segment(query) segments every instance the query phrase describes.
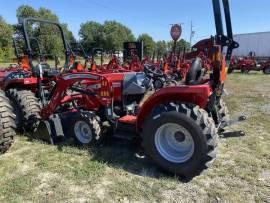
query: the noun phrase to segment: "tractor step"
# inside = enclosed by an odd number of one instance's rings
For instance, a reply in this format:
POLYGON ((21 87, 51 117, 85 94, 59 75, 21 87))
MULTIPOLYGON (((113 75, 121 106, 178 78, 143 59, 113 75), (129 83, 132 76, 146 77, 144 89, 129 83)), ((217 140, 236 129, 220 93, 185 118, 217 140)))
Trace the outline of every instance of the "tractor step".
POLYGON ((118 122, 121 123, 133 124, 135 126, 137 119, 137 117, 132 115, 128 115, 124 116, 118 119, 118 122))
POLYGON ((130 140, 134 139, 136 136, 136 128, 135 121, 136 123, 136 118, 137 117, 128 115, 119 119, 117 123, 115 131, 113 137, 130 140))
POLYGON ((115 138, 124 139, 122 140, 127 140, 131 141, 135 139, 136 136, 132 133, 123 131, 118 131, 114 133, 113 137, 115 138))

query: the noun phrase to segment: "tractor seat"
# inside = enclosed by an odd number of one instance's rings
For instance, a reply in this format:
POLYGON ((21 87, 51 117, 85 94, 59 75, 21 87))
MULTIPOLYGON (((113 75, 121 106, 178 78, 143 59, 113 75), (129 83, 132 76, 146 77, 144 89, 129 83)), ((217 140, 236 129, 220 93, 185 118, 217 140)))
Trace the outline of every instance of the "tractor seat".
POLYGON ((156 68, 157 67, 152 64, 144 64, 144 68, 146 68, 148 70, 153 70, 153 72, 156 68))
MULTIPOLYGON (((49 64, 43 62, 39 64, 42 66, 42 72, 43 76, 48 78, 56 76, 60 74, 61 73, 57 70, 52 70, 49 64)), ((37 68, 39 68, 38 66, 37 68)))
POLYGON ((201 58, 197 57, 193 62, 191 65, 191 66, 186 76, 186 79, 185 84, 188 85, 199 85, 201 83, 202 73, 203 68, 202 67, 202 62, 201 58))
POLYGON ((144 64, 144 71, 147 76, 151 76, 150 75, 153 77, 162 77, 165 75, 161 72, 163 71, 157 70, 157 66, 156 66, 152 64, 144 64))
POLYGON ((43 74, 50 71, 51 70, 49 64, 43 62, 39 63, 39 64, 35 66, 34 73, 34 75, 40 75, 40 65, 42 69, 42 74, 43 74))
POLYGON ((42 63, 39 64, 42 66, 43 73, 46 71, 50 71, 51 69, 49 64, 47 63, 42 62, 42 63))

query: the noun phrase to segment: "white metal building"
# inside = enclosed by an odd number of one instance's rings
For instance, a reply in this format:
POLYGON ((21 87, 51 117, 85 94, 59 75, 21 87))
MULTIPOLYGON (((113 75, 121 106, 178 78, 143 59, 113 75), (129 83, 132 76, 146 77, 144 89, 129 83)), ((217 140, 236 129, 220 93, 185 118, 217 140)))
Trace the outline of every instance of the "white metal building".
POLYGON ((246 56, 250 53, 248 52, 255 52, 256 57, 270 57, 270 31, 268 32, 259 32, 255 33, 239 34, 234 35, 234 40, 238 42, 240 46, 239 48, 234 50, 233 55, 238 56, 246 56))

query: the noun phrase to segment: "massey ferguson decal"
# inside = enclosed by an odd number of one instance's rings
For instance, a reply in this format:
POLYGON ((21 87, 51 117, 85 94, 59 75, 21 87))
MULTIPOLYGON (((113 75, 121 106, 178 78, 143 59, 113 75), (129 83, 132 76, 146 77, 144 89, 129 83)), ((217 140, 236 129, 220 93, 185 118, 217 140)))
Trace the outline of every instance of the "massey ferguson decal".
POLYGON ((100 78, 99 76, 87 74, 70 74, 63 77, 64 80, 66 80, 80 78, 84 79, 86 78, 90 79, 94 79, 96 80, 100 78))

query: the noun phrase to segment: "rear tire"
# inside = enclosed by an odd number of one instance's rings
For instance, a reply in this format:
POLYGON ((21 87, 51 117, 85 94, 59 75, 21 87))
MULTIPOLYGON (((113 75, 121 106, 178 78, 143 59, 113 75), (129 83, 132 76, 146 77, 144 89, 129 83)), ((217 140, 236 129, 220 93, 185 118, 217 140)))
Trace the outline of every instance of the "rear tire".
POLYGON ((16 117, 14 113, 13 114, 13 109, 8 98, 6 97, 4 92, 1 89, 0 94, 0 154, 2 154, 6 152, 11 146, 13 142, 14 138, 14 136, 16 135, 15 128, 16 130, 15 117, 16 117))
POLYGON ((10 89, 6 91, 6 94, 9 99, 10 99, 12 107, 13 107, 14 111, 14 112, 16 115, 16 130, 18 133, 22 133, 24 132, 23 127, 23 118, 22 113, 20 109, 20 107, 18 103, 17 96, 18 96, 17 91, 19 90, 15 89, 10 89))
POLYGON ((228 74, 234 73, 232 72, 235 71, 231 68, 228 69, 228 74))
POLYGON ((17 126, 18 129, 30 134, 35 131, 38 126, 41 116, 40 118, 40 114, 41 108, 39 102, 34 93, 29 90, 19 90, 14 92, 14 97, 16 101, 15 101, 18 106, 20 118, 18 120, 21 122, 17 126))
POLYGON ((241 73, 244 74, 248 74, 250 71, 246 69, 241 69, 241 73))
POLYGON ((270 66, 265 68, 264 67, 263 73, 268 75, 269 73, 270 75, 270 66))
POLYGON ((69 126, 67 130, 68 137, 73 138, 75 141, 77 145, 86 146, 91 146, 96 145, 102 142, 103 138, 100 121, 100 118, 93 113, 89 112, 81 112, 76 116, 75 116, 73 120, 69 124, 69 126))
POLYGON ((166 105, 160 105, 159 107, 155 108, 152 114, 143 127, 142 144, 146 154, 151 160, 164 170, 187 178, 191 178, 199 174, 204 170, 208 168, 214 160, 216 156, 216 150, 218 139, 217 131, 213 119, 209 117, 207 112, 197 106, 192 105, 171 103, 166 105), (169 131, 170 127, 162 133, 158 134, 162 128, 167 125, 175 126, 175 130, 169 131), (163 149, 162 147, 162 139, 165 142, 163 149), (160 136, 165 138, 159 139, 160 136))

